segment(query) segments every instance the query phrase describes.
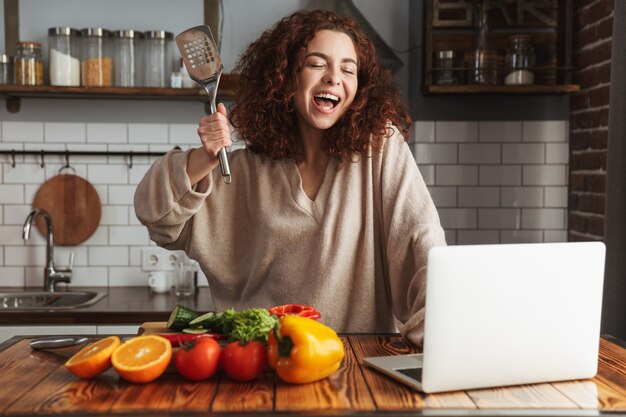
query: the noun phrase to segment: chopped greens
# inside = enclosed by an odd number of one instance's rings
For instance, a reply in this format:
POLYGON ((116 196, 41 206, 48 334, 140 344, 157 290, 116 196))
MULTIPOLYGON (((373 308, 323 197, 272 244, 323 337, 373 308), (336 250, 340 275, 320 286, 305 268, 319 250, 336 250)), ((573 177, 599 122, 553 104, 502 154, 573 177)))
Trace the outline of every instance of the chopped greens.
POLYGON ((275 326, 278 320, 275 315, 271 315, 267 309, 261 308, 252 308, 243 310, 238 312, 231 308, 218 313, 210 312, 200 315, 188 307, 181 305, 177 305, 172 314, 175 320, 171 318, 168 324, 168 328, 189 333, 196 333, 205 332, 209 330, 225 335, 231 341, 239 341, 242 345, 254 340, 267 343, 269 333, 275 326))
POLYGON ((269 332, 275 327, 277 320, 275 316, 270 315, 267 309, 261 308, 250 308, 234 314, 230 320, 228 327, 229 331, 227 334, 230 341, 239 341, 242 345, 254 340, 267 343, 269 332))

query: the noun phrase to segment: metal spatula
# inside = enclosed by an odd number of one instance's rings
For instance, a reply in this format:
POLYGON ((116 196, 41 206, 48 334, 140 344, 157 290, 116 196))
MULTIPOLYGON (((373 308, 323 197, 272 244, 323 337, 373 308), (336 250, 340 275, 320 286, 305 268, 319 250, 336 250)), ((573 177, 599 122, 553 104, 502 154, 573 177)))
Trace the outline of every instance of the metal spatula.
MULTIPOLYGON (((216 43, 208 26, 203 25, 190 28, 184 31, 176 36, 176 42, 182 58, 191 79, 200 84, 207 92, 209 96, 211 113, 216 112, 216 93, 223 67, 216 43)), ((225 183, 231 184, 231 176, 226 149, 222 148, 218 153, 220 165, 222 175, 225 183)))

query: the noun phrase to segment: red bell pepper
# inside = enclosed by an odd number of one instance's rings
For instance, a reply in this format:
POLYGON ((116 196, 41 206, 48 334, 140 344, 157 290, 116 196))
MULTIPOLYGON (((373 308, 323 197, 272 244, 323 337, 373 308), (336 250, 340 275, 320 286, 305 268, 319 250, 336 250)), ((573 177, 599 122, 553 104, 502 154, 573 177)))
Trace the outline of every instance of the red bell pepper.
POLYGON ((318 320, 321 316, 320 312, 315 309, 315 307, 301 304, 288 304, 284 305, 276 306, 269 308, 270 314, 274 314, 279 318, 288 315, 293 315, 302 317, 306 317, 314 320, 318 320))

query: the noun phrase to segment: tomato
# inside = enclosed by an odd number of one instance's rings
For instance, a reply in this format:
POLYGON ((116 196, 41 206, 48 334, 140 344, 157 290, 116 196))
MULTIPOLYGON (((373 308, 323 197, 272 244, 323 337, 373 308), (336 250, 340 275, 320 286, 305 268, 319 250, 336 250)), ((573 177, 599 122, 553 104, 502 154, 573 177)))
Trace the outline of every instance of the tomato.
POLYGON ((307 317, 312 319, 317 320, 322 316, 315 308, 316 307, 300 304, 288 304, 284 305, 276 306, 269 308, 270 315, 273 314, 280 318, 285 315, 296 315, 302 317, 307 317))
POLYGON ((250 381, 256 379, 264 370, 267 362, 266 355, 266 349, 263 343, 258 341, 251 341, 242 346, 239 341, 234 341, 226 345, 222 351, 222 367, 225 373, 231 378, 238 381, 250 381))
POLYGON ((207 379, 215 373, 219 365, 221 353, 221 348, 214 338, 208 337, 201 337, 192 342, 182 345, 181 349, 175 354, 174 361, 175 366, 179 373, 184 377, 191 380, 198 381, 207 379))

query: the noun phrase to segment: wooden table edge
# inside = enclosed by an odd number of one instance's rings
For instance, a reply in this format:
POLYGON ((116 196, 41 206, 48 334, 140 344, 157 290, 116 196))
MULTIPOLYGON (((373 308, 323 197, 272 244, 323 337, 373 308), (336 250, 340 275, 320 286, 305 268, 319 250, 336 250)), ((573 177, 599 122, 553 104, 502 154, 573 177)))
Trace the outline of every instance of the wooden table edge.
MULTIPOLYGON (((458 417, 467 416, 477 416, 546 417, 616 416, 626 416, 626 412, 622 410, 613 411, 609 410, 587 409, 545 408, 523 409, 494 408, 488 409, 435 409, 400 410, 369 410, 361 411, 329 410, 317 412, 272 412, 267 414, 277 415, 281 417, 388 417, 415 416, 458 417)), ((0 344, 0 353, 24 339, 33 339, 46 336, 32 335, 16 335, 0 344)), ((195 414, 199 416, 208 415, 212 417, 249 417, 253 414, 262 414, 260 413, 238 412, 211 412, 195 414)), ((603 334, 600 338, 626 349, 626 342, 614 336, 603 334)), ((151 412, 150 416, 188 416, 189 412, 180 412, 173 411, 160 413, 151 412)), ((385 334, 341 333, 341 337, 360 336, 399 336, 399 334, 385 334)), ((145 415, 142 413, 114 413, 114 417, 145 415)), ((71 414, 76 417, 80 415, 101 416, 105 415, 100 413, 71 414)), ((108 335, 96 335, 90 334, 84 336, 92 338, 102 338, 108 335)), ((51 416, 58 416, 58 414, 37 414, 42 417, 51 416)), ((120 335, 120 337, 131 337, 136 335, 120 335)))

